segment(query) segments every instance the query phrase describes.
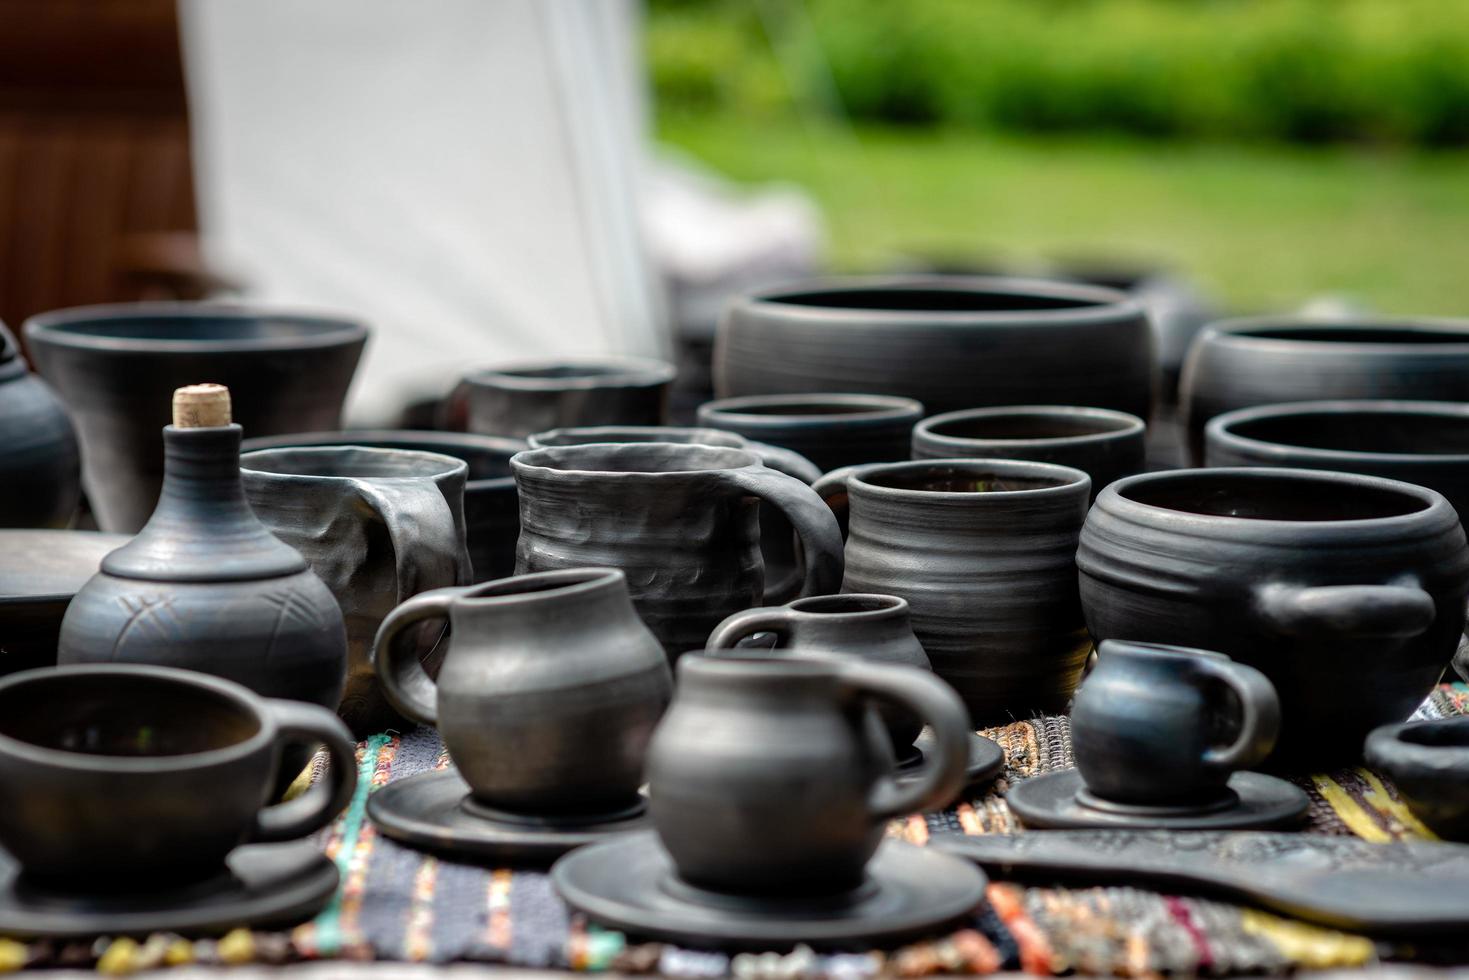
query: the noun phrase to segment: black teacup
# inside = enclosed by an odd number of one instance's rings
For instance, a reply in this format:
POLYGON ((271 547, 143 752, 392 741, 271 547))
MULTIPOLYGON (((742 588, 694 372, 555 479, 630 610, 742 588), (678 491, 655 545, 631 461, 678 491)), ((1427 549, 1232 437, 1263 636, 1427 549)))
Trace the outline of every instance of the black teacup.
POLYGON ((1280 726, 1279 702, 1272 684, 1261 672, 1216 652, 1150 643, 1104 641, 1099 647, 1097 663, 1076 694, 1071 723, 1075 762, 1086 785, 1087 802, 1096 805, 1197 807, 1231 802, 1225 786, 1233 772, 1260 764, 1273 748, 1280 726))
POLYGON ((294 840, 327 824, 349 802, 356 785, 355 751, 349 733, 331 711, 308 703, 262 698, 234 682, 195 672, 157 666, 107 665, 31 670, 0 680, 0 840, 29 877, 95 887, 118 883, 152 885, 206 877, 221 870, 226 854, 243 843, 294 840), (331 758, 327 776, 291 802, 267 807, 284 747, 295 744, 325 743, 331 758))

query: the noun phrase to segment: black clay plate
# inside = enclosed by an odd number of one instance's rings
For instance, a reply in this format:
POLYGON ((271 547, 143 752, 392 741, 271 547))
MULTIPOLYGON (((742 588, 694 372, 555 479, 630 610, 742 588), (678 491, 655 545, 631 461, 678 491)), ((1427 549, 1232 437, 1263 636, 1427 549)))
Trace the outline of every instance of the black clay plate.
POLYGON ((151 892, 141 891, 93 895, 63 894, 23 881, 12 857, 0 851, 0 935, 18 938, 86 939, 102 935, 142 936, 157 932, 174 932, 186 935, 216 935, 244 925, 252 928, 293 925, 319 913, 336 890, 339 881, 336 866, 310 842, 247 845, 232 852, 227 861, 229 871, 199 883, 151 892))
POLYGON ((457 771, 451 768, 419 774, 389 783, 369 796, 367 814, 386 836, 417 849, 428 850, 463 860, 484 859, 522 864, 548 864, 568 851, 621 834, 648 829, 651 825, 645 811, 625 819, 560 827, 509 820, 496 820, 481 812, 471 812, 464 805, 470 790, 457 771))
POLYGON ((1084 785, 1078 770, 1069 769, 1038 776, 1013 785, 1006 794, 1006 802, 1028 828, 1075 829, 1110 827, 1135 829, 1156 828, 1183 830, 1262 829, 1286 827, 1299 822, 1307 812, 1310 800, 1303 790, 1284 780, 1265 774, 1242 771, 1233 775, 1227 785, 1238 797, 1236 804, 1226 808, 1195 813, 1170 813, 1122 812, 1097 809, 1082 804, 1077 798, 1084 785))
POLYGON ((1374 844, 1354 837, 1254 832, 1094 830, 1086 831, 1035 831, 1012 836, 939 835, 929 846, 968 858, 998 877, 1098 885, 1129 883, 1190 894, 1202 893, 1240 901, 1331 927, 1381 936, 1464 936, 1469 930, 1469 846, 1417 840, 1374 844))
MULTIPOLYGON (((996 742, 972 732, 968 737, 968 762, 966 770, 966 787, 974 787, 986 784, 995 779, 1003 769, 1005 760, 1003 750, 996 742)), ((925 727, 913 744, 922 753, 928 753, 933 742, 933 733, 925 727)), ((906 767, 899 772, 899 779, 912 778, 905 774, 906 767)), ((915 766, 921 764, 921 758, 914 762, 915 766)))
POLYGON ((825 948, 864 948, 887 945, 938 931, 975 909, 983 900, 987 879, 978 869, 953 855, 885 840, 868 866, 868 882, 852 899, 838 902, 779 898, 763 901, 747 897, 703 895, 676 882, 671 858, 651 831, 579 850, 560 859, 552 868, 552 881, 563 899, 596 922, 629 933, 698 948, 778 950, 801 944, 825 948))

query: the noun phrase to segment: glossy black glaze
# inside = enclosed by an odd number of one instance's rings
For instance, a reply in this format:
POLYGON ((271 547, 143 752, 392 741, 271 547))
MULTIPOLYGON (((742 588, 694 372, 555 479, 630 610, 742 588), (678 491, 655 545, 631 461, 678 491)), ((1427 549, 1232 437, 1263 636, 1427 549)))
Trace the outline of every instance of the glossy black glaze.
POLYGON ((1264 405, 1225 413, 1210 420, 1205 430, 1205 464, 1212 467, 1269 466, 1352 472, 1395 479, 1428 487, 1442 493, 1459 513, 1462 521, 1469 512, 1469 403, 1349 400, 1264 405))
POLYGON ((922 420, 913 428, 911 451, 912 459, 971 458, 1001 458, 1053 463, 1082 470, 1092 477, 1092 498, 1114 480, 1146 470, 1145 423, 1135 416, 1110 410, 1061 406, 1007 406, 947 413, 922 420))
POLYGON ((1110 829, 1032 834, 935 835, 929 847, 966 857, 1004 880, 1064 881, 1078 888, 1130 883, 1168 894, 1202 894, 1255 905, 1306 921, 1367 935, 1424 936, 1434 934, 1457 941, 1469 930, 1469 847, 1415 840, 1368 841, 1354 836, 1300 833, 1143 831, 1110 829))
POLYGON ((307 836, 332 820, 351 798, 356 784, 355 747, 346 729, 327 709, 294 701, 263 699, 241 686, 213 676, 161 667, 102 665, 28 671, 0 680, 0 796, 0 842, 32 878, 98 886, 147 880, 161 884, 217 875, 227 854, 242 843, 292 840, 307 836), (266 808, 284 746, 325 743, 331 758, 328 774, 296 801, 266 808))
POLYGON ((1384 726, 1371 732, 1366 739, 1364 754, 1368 765, 1388 775, 1414 814, 1438 836, 1450 840, 1469 841, 1469 718, 1451 718, 1384 726))
POLYGON ((1301 823, 1309 808, 1310 798, 1305 791, 1285 779, 1259 772, 1236 772, 1229 778, 1222 795, 1210 805, 1187 804, 1176 806, 1156 804, 1127 805, 1105 800, 1090 792, 1078 770, 1068 769, 1045 773, 1012 785, 1005 796, 1008 807, 1032 830, 1053 829, 1111 828, 1126 829, 1167 828, 1179 831, 1282 828, 1301 823))
POLYGON ((697 889, 678 881, 670 856, 654 834, 637 834, 574 851, 551 868, 554 888, 570 906, 601 925, 636 936, 660 940, 695 949, 720 949, 771 952, 797 946, 868 951, 924 936, 939 935, 982 903, 987 880, 976 868, 951 855, 893 840, 883 842, 867 866, 864 885, 843 894, 730 895, 697 889))
POLYGON ((241 427, 179 428, 165 427, 166 475, 156 509, 139 535, 102 559, 100 571, 78 591, 63 617, 58 651, 61 664, 100 663, 156 664, 202 671, 241 683, 264 696, 288 698, 334 707, 341 693, 346 659, 346 637, 339 605, 299 552, 276 538, 251 510, 242 488, 239 461, 241 427))
POLYGON ((743 658, 690 654, 680 659, 674 700, 654 735, 647 761, 650 809, 660 839, 674 860, 681 883, 720 893, 778 895, 842 893, 858 886, 889 819, 947 805, 963 787, 967 760, 965 711, 955 693, 930 673, 901 666, 777 656, 743 658), (905 784, 895 780, 892 747, 866 705, 873 699, 913 713, 934 730, 936 740, 919 779, 905 784))
POLYGON ((73 521, 80 499, 80 458, 77 440, 70 418, 49 385, 30 372, 13 334, 0 322, 0 527, 21 528, 65 528, 73 521))
POLYGON ((1153 473, 1127 478, 1102 491, 1086 520, 1077 555, 1086 621, 1097 642, 1115 638, 1208 647, 1261 670, 1275 685, 1282 707, 1282 731, 1272 764, 1318 767, 1359 757, 1363 736, 1376 725, 1405 719, 1432 690, 1456 649, 1469 593, 1469 552, 1456 513, 1441 495, 1421 487, 1370 477, 1300 470, 1216 469, 1153 473))
POLYGON ((843 591, 899 595, 909 601, 912 625, 936 672, 961 694, 977 727, 1037 712, 1063 712, 1074 690, 1091 647, 1076 593, 1075 547, 1089 499, 1090 478, 1079 470, 1049 464, 1007 460, 944 460, 863 466, 831 472, 815 486, 831 506, 851 513, 843 591))
POLYGON ((373 646, 373 666, 391 703, 408 718, 438 727, 452 759, 480 804, 500 810, 539 815, 616 811, 637 804, 647 742, 671 695, 672 678, 662 647, 635 613, 623 573, 613 569, 573 569, 514 577, 461 589, 443 589, 409 598, 386 618, 373 646), (432 619, 449 621, 448 651, 435 684, 416 659, 393 647, 393 638, 406 627, 432 619))
POLYGON ((785 583, 766 583, 760 549, 757 500, 780 510, 800 534, 806 570, 799 587, 801 595, 830 594, 841 585, 842 545, 836 521, 814 492, 799 480, 761 465, 752 451, 696 445, 643 443, 578 445, 527 451, 511 459, 520 492, 522 529, 517 552, 517 571, 530 572, 591 566, 617 567, 626 572, 635 607, 671 657, 703 646, 710 630, 729 614, 762 603, 792 599, 785 583))
POLYGON ((1204 427, 1211 418, 1228 411, 1257 405, 1328 399, 1406 399, 1469 401, 1469 320, 1433 319, 1361 320, 1322 322, 1296 318, 1263 318, 1225 321, 1208 326, 1192 344, 1183 372, 1180 400, 1193 461, 1204 460, 1204 427))
POLYGON ((0 934, 13 938, 94 941, 100 936, 144 939, 157 934, 176 934, 188 937, 220 935, 239 928, 284 929, 315 917, 336 893, 340 880, 336 866, 314 843, 256 844, 236 848, 225 860, 226 867, 210 879, 174 885, 153 881, 147 874, 103 892, 93 882, 83 887, 49 887, 21 874, 18 866, 0 850, 0 934))
POLYGON ((97 572, 104 556, 127 542, 127 536, 84 531, 36 530, 0 530, 0 675, 37 667, 55 665, 62 618, 75 593, 97 572))
MULTIPOLYGON (((471 582, 472 573, 465 541, 463 498, 468 467, 461 459, 434 453, 346 446, 263 450, 241 456, 240 473, 251 508, 276 536, 299 551, 335 597, 346 623, 347 653, 346 681, 338 711, 360 740, 400 721, 384 699, 370 665, 373 638, 385 617, 398 604, 419 593, 471 582)), ((438 631, 424 629, 403 640, 419 658, 429 655, 439 637, 438 631)))
POLYGON ((708 402, 698 407, 699 423, 792 450, 811 460, 824 472, 843 466, 866 463, 907 460, 912 427, 924 414, 924 405, 910 398, 866 394, 806 394, 737 397, 708 402))
POLYGON ((1069 404, 1119 409, 1145 418, 1149 415, 1152 383, 1152 337, 1146 313, 1138 301, 1108 288, 1040 280, 968 277, 905 277, 825 280, 764 290, 736 299, 721 322, 715 350, 715 380, 718 396, 844 392, 899 395, 917 399, 933 414, 986 405, 1069 404))
MULTIPOLYGON (((931 671, 929 659, 913 631, 906 600, 890 595, 847 594, 800 599, 784 606, 752 608, 730 616, 713 630, 705 647, 708 652, 735 649, 740 641, 765 632, 774 635, 776 648, 824 656, 853 657, 874 663, 902 665, 931 671)), ((881 712, 899 758, 909 753, 923 726, 910 714, 888 708, 881 712)))
POLYGON ((451 416, 463 415, 470 432, 522 438, 531 434, 561 427, 607 425, 656 426, 667 422, 668 393, 676 372, 672 365, 655 359, 605 358, 506 365, 475 371, 463 378, 449 400, 451 416))
POLYGON ((1254 767, 1267 757, 1279 735, 1279 700, 1269 680, 1257 670, 1211 651, 1109 639, 1099 646, 1097 663, 1077 692, 1071 714, 1073 752, 1076 763, 1089 791, 1102 799, 1130 804, 1179 806, 1194 803, 1210 805, 1221 796, 1232 773, 1254 767))
POLYGON ((143 526, 159 497, 164 461, 157 443, 158 428, 168 422, 172 391, 204 379, 230 388, 235 420, 254 436, 332 429, 339 425, 342 404, 369 332, 360 322, 260 308, 203 303, 148 303, 76 308, 34 316, 25 324, 25 336, 39 370, 62 397, 78 429, 83 457, 83 486, 101 530, 132 533, 143 526))
POLYGON ((476 583, 513 575, 515 546, 519 531, 518 497, 509 465, 510 457, 527 447, 523 440, 464 433, 406 430, 343 430, 245 439, 243 452, 279 448, 358 445, 373 448, 436 453, 464 460, 468 468, 463 497, 463 516, 468 551, 476 583))

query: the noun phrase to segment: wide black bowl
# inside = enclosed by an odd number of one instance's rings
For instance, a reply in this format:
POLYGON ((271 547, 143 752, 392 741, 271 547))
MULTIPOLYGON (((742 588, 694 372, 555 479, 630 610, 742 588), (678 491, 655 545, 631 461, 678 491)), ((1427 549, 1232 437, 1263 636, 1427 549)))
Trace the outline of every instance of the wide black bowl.
POLYGON ((849 465, 907 460, 912 428, 924 415, 924 406, 911 398, 878 395, 817 393, 801 395, 746 396, 706 402, 696 410, 700 423, 763 443, 783 447, 811 460, 823 472, 849 465))
POLYGON ((1114 408, 1147 418, 1152 398, 1152 334, 1143 304, 1119 291, 1081 284, 1025 279, 929 276, 822 280, 760 291, 736 299, 720 324, 715 353, 715 380, 718 396, 836 392, 887 394, 914 398, 934 413, 988 405, 1064 404, 1114 408))

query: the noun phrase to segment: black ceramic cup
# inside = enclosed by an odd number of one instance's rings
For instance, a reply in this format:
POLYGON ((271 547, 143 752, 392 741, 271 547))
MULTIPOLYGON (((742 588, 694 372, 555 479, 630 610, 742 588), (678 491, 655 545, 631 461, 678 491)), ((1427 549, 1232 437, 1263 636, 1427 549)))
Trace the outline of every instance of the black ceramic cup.
POLYGON ((479 433, 519 438, 556 428, 601 425, 661 425, 666 421, 669 390, 675 376, 674 366, 655 359, 610 358, 541 362, 495 366, 465 375, 448 400, 449 427, 479 433))
POLYGON ((463 515, 468 550, 475 582, 484 582, 513 574, 515 546, 519 531, 518 498, 508 459, 527 447, 523 440, 464 433, 406 430, 342 430, 246 439, 241 452, 281 448, 354 445, 372 448, 435 453, 461 459, 469 467, 463 493, 463 515))
POLYGON ((1114 480, 1145 470, 1145 422, 1136 416, 1112 410, 1067 406, 1006 406, 953 412, 924 419, 915 426, 912 436, 912 459, 959 458, 1002 458, 1054 463, 1083 470, 1091 476, 1093 497, 1114 480))
POLYGON ((1469 404, 1454 402, 1351 400, 1288 403, 1241 409, 1214 417, 1205 428, 1205 465, 1212 467, 1249 466, 1286 467, 1347 472, 1391 478, 1431 488, 1443 494, 1463 518, 1469 514, 1469 404))
POLYGON ((1322 322, 1299 318, 1260 318, 1222 321, 1208 326, 1195 340, 1184 363, 1180 401, 1193 461, 1204 459, 1204 429, 1209 420, 1228 411, 1257 405, 1328 399, 1395 399, 1469 401, 1469 320, 1440 319, 1358 320, 1322 322))
POLYGON ((639 613, 671 657, 703 645, 710 631, 729 614, 762 603, 777 603, 793 598, 785 583, 766 582, 760 548, 759 503, 779 510, 795 529, 802 545, 803 576, 793 585, 802 596, 836 592, 841 580, 842 544, 837 522, 812 489, 799 480, 762 465, 752 451, 701 445, 656 443, 574 445, 526 451, 512 458, 520 495, 522 529, 517 552, 518 573, 600 565, 623 569, 639 613))
POLYGON ((1269 680, 1259 671, 1214 652, 1174 646, 1110 640, 1100 645, 1097 664, 1077 691, 1071 717, 1073 752, 1092 805, 1157 806, 1205 805, 1227 797, 1226 784, 1232 773, 1262 763, 1274 746, 1280 726, 1279 700, 1269 680))
POLYGON ((1469 588, 1469 552, 1456 512, 1438 492, 1401 482, 1349 474, 1289 469, 1239 468, 1157 472, 1125 478, 1102 491, 1088 515, 1077 552, 1082 606, 1093 638, 1205 646, 1261 670, 1273 682, 1281 703, 1282 731, 1270 764, 1314 768, 1359 758, 1363 739, 1374 726, 1406 719, 1441 678, 1460 640, 1469 588))
POLYGON ((688 655, 679 659, 674 699, 654 734, 648 755, 649 807, 658 835, 675 862, 679 879, 669 884, 725 894, 823 894, 857 887, 890 819, 947 805, 962 788, 967 757, 965 710, 953 691, 927 671, 848 660, 688 655), (896 778, 891 746, 866 706, 873 699, 919 716, 936 734, 913 783, 896 778))
POLYGON ((807 394, 750 396, 717 400, 700 405, 697 418, 703 425, 740 434, 747 438, 789 449, 811 460, 824 472, 846 465, 907 460, 912 427, 923 416, 924 406, 911 398, 866 394, 807 394))
POLYGON ((350 801, 358 779, 354 746, 348 731, 328 709, 300 702, 261 698, 238 684, 209 675, 163 667, 110 665, 32 670, 0 679, 0 796, 0 841, 29 877, 57 881, 89 890, 203 878, 219 871, 227 854, 240 844, 301 839, 328 823, 350 801), (325 744, 331 760, 326 776, 294 801, 267 807, 283 751, 289 746, 325 744))
POLYGON ((1091 647, 1076 591, 1075 547, 1090 496, 1090 478, 1081 470, 1044 463, 986 459, 950 459, 853 467, 829 473, 814 487, 835 511, 850 513, 843 592, 894 594, 908 600, 913 628, 937 673, 960 693, 976 726, 1006 721, 1035 712, 1059 713, 1068 705, 1091 647))
POLYGON ((1448 840, 1469 841, 1469 718, 1462 717, 1384 726, 1370 733, 1365 744, 1365 760, 1370 766, 1387 774, 1408 804, 1411 811, 1438 836, 1448 840))

